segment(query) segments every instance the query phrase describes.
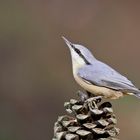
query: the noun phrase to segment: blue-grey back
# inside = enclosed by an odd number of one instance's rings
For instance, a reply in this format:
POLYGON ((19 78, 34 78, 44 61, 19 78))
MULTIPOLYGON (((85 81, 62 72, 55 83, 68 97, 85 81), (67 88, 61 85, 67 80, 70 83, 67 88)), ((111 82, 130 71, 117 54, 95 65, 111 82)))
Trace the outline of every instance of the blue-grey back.
POLYGON ((107 86, 111 88, 118 89, 125 89, 136 88, 132 83, 132 82, 128 80, 125 76, 121 75, 120 73, 116 71, 112 68, 106 64, 100 61, 96 60, 94 60, 94 62, 90 65, 86 65, 83 67, 79 69, 78 74, 80 76, 84 79, 95 84, 102 86, 107 86))

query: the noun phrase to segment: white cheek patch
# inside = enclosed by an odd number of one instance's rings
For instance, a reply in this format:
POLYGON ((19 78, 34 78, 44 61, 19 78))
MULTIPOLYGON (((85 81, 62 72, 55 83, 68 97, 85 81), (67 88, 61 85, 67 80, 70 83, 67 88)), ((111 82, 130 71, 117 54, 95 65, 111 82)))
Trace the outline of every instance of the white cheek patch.
POLYGON ((83 66, 85 63, 83 59, 84 58, 82 58, 72 49, 71 48, 71 52, 73 65, 83 66))

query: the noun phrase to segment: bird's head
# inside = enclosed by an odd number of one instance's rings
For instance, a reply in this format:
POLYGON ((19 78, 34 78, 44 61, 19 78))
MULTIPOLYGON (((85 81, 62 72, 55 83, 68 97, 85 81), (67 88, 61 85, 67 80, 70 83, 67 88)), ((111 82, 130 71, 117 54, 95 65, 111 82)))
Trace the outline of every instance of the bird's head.
POLYGON ((82 65, 80 66, 84 65, 88 65, 92 64, 95 59, 95 58, 89 50, 85 47, 81 45, 75 44, 74 44, 69 41, 64 37, 62 37, 69 48, 70 50, 73 64, 78 64, 79 66, 82 65))

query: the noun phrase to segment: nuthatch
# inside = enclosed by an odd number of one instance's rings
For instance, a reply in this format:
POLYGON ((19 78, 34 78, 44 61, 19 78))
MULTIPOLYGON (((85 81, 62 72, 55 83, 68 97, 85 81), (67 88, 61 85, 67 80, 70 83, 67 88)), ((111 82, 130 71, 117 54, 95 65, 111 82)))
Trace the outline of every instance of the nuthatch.
POLYGON ((134 95, 139 98, 140 98, 140 90, 133 85, 131 81, 130 81, 124 76, 119 73, 106 64, 96 59, 88 49, 82 45, 74 44, 69 41, 64 37, 62 37, 69 48, 71 53, 72 64, 73 68, 73 75, 77 83, 87 91, 95 95, 96 96, 103 96, 104 98, 117 99, 120 97, 121 97, 126 94, 127 95, 134 95))

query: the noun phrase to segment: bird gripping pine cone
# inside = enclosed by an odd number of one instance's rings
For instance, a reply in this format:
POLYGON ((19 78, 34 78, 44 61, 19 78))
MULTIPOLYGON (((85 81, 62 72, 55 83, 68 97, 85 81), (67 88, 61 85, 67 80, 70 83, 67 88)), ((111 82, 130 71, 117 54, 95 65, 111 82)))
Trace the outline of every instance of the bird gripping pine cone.
POLYGON ((64 37, 62 37, 69 48, 71 55, 73 71, 73 75, 77 83, 87 91, 95 95, 96 96, 103 96, 104 98, 117 99, 120 97, 122 97, 124 95, 133 95, 139 98, 140 98, 140 90, 133 85, 131 81, 129 81, 126 77, 122 75, 106 64, 96 59, 88 49, 82 45, 74 44, 69 41, 64 37))

